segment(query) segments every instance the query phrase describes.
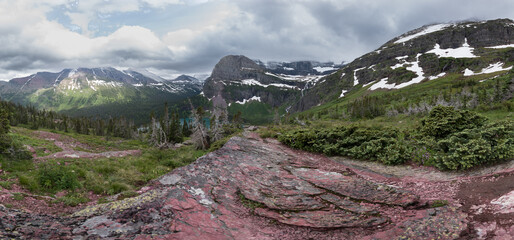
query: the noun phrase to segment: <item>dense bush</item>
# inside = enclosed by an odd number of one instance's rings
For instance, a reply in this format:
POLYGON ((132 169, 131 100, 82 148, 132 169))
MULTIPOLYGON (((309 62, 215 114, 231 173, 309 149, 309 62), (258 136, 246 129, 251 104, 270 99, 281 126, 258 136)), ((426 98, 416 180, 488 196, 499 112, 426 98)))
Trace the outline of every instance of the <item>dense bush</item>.
POLYGON ((410 159, 408 157, 411 150, 405 142, 404 134, 398 130, 380 127, 366 127, 348 126, 346 127, 339 127, 334 129, 312 130, 298 130, 280 135, 278 139, 282 142, 294 148, 301 149, 313 152, 319 152, 328 155, 350 156, 359 159, 368 159, 378 161, 387 164, 400 164, 410 159))
POLYGON ((451 107, 438 106, 433 109, 427 117, 423 119, 420 127, 407 133, 398 129, 381 127, 346 126, 334 128, 289 130, 277 136, 281 142, 294 148, 331 155, 348 156, 353 158, 377 161, 386 164, 399 164, 411 161, 426 165, 431 165, 440 169, 457 170, 467 169, 476 166, 498 162, 514 158, 514 121, 504 121, 490 124, 486 124, 486 119, 473 112, 456 110, 451 107))
POLYGON ((428 116, 424 119, 422 121, 421 131, 427 135, 437 138, 444 138, 453 133, 461 131, 465 129, 470 129, 482 126, 486 120, 486 118, 480 116, 474 112, 467 110, 456 110, 452 107, 442 106, 435 106, 430 112, 428 116))
POLYGON ((510 121, 504 121, 492 124, 489 124, 479 128, 468 129, 455 133, 444 139, 438 141, 438 146, 440 150, 436 156, 434 164, 439 168, 455 170, 460 169, 466 169, 480 165, 493 163, 508 159, 514 158, 514 122, 510 121))

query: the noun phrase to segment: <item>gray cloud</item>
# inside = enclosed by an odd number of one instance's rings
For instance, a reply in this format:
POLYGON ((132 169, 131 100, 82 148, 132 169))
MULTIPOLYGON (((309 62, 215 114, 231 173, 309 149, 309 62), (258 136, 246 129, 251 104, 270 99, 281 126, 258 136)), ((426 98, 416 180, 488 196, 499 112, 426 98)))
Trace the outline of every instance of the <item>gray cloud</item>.
MULTIPOLYGON (((266 61, 271 60, 286 61, 299 60, 336 61, 349 61, 379 47, 390 39, 413 29, 427 24, 472 19, 514 18, 514 2, 506 0, 490 2, 478 0, 464 0, 448 1, 438 0, 422 1, 400 0, 383 1, 367 0, 328 0, 306 1, 268 0, 240 0, 232 2, 218 1, 210 1, 202 7, 203 13, 189 17, 191 23, 170 24, 174 26, 180 25, 182 29, 170 29, 168 34, 158 35, 146 23, 140 23, 148 28, 124 26, 107 36, 94 38, 75 33, 59 24, 46 19, 45 10, 31 9, 12 14, 6 9, 13 9, 10 3, 0 2, 0 44, 3 48, 0 52, 0 80, 22 73, 31 73, 37 70, 56 70, 72 67, 114 66, 140 68, 151 68, 161 72, 189 73, 210 71, 220 58, 229 54, 241 54, 266 61), (205 18, 204 13, 209 6, 214 11, 205 18)), ((117 6, 113 5, 109 9, 114 12, 117 6)))

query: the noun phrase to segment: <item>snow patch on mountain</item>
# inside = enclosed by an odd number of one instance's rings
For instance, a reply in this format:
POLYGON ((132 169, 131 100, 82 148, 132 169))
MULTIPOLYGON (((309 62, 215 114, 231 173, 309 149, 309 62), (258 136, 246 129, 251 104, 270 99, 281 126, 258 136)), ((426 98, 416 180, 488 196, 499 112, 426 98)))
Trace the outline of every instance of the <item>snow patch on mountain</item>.
POLYGON ((439 57, 443 57, 464 58, 475 58, 479 56, 474 55, 473 52, 474 48, 470 47, 470 46, 467 42, 467 38, 465 38, 465 41, 461 47, 453 49, 452 48, 446 49, 441 49, 439 44, 436 43, 434 49, 430 50, 425 53, 433 53, 439 56, 439 57))
POLYGON ((339 97, 339 98, 344 97, 345 93, 349 92, 347 91, 349 90, 345 90, 343 89, 339 97))
POLYGON ((475 73, 471 70, 467 68, 464 71, 464 76, 471 76, 475 75, 492 73, 497 72, 504 71, 512 69, 512 66, 511 66, 504 68, 503 67, 504 63, 500 62, 496 62, 498 63, 491 64, 487 67, 481 70, 481 72, 477 73, 475 73))
POLYGON ((235 83, 239 83, 245 85, 251 85, 249 86, 255 85, 267 88, 267 87, 272 86, 282 88, 287 88, 300 90, 301 89, 296 86, 288 85, 287 84, 273 83, 266 85, 267 84, 263 84, 258 81, 254 79, 243 79, 245 80, 241 80, 241 82, 232 82, 235 83))
POLYGON ((403 37, 394 42, 396 44, 400 43, 404 43, 412 39, 431 33, 435 32, 440 31, 452 25, 453 24, 436 24, 438 25, 434 25, 428 26, 419 32, 409 35, 403 37))
POLYGON ((513 48, 514 46, 514 44, 511 44, 507 45, 501 45, 497 46, 487 47, 485 48, 498 49, 509 48, 513 48))
POLYGON ((252 101, 256 101, 261 102, 261 98, 256 96, 254 96, 248 99, 243 99, 243 101, 237 101, 234 103, 241 104, 246 104, 248 102, 252 101))
POLYGON ((70 78, 77 73, 77 69, 73 69, 69 72, 68 77, 69 78, 70 78))
POLYGON ((354 72, 354 83, 353 85, 355 86, 359 84, 358 77, 357 79, 356 73, 361 70, 365 68, 366 67, 362 67, 362 68, 355 69, 354 72))
POLYGON ((312 68, 320 73, 322 73, 328 71, 333 71, 338 69, 339 68, 329 67, 322 67, 320 66, 312 68))
POLYGON ((417 77, 414 78, 407 82, 401 83, 402 84, 390 83, 392 84, 387 83, 388 78, 384 78, 370 87, 369 90, 375 90, 380 88, 391 89, 398 89, 414 84, 419 83, 423 80, 425 79, 423 70, 419 65, 419 56, 423 55, 421 54, 417 54, 415 62, 405 62, 404 65, 411 65, 407 67, 406 66, 406 70, 411 71, 417 74, 417 77))
POLYGON ((435 76, 431 76, 427 78, 430 80, 434 80, 442 77, 446 75, 446 73, 444 72, 441 73, 435 76))

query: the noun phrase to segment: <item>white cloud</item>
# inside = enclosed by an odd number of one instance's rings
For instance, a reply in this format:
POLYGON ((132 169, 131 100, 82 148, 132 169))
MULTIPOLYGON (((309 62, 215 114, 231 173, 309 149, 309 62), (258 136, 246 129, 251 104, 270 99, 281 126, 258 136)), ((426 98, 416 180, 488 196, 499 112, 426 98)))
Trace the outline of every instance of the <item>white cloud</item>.
POLYGON ((0 78, 4 79, 24 73, 31 73, 37 70, 47 70, 58 71, 66 67, 116 66, 138 68, 151 68, 166 74, 175 74, 179 72, 210 71, 219 58, 229 54, 241 54, 264 60, 317 60, 348 61, 374 49, 396 36, 426 24, 467 19, 473 17, 487 19, 513 17, 514 1, 497 1, 494 6, 484 1, 474 0, 460 0, 452 1, 434 0, 421 2, 405 0, 378 1, 370 0, 320 0, 316 1, 270 0, 240 0, 236 1, 212 0, 94 0, 73 1, 65 0, 14 1, 0 0, 0 78), (161 14, 149 22, 146 18, 148 12, 161 14), (48 17, 58 11, 65 20, 48 17), (79 33, 70 30, 72 24, 82 28, 79 33), (118 18, 118 22, 111 22, 113 18, 118 18))
POLYGON ((52 70, 56 71, 68 67, 76 67, 124 65, 131 67, 150 67, 156 65, 161 65, 172 60, 172 53, 156 34, 150 30, 139 26, 123 26, 111 34, 107 36, 93 38, 71 31, 55 21, 47 21, 43 11, 20 4, 8 4, 0 1, 0 44, 4 47, 0 53, 0 77, 5 80, 36 70, 52 70), (13 7, 18 7, 17 11, 12 11, 13 7))
POLYGON ((183 2, 179 0, 141 0, 144 2, 148 4, 152 7, 157 8, 162 8, 168 5, 173 4, 182 4, 183 2))

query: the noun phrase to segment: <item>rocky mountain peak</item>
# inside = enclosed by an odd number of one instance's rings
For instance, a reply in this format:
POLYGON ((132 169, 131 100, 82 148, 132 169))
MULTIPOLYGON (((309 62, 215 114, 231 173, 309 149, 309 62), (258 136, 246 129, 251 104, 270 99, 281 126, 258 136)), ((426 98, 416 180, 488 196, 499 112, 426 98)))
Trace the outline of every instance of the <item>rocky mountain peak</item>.
POLYGON ((212 72, 211 78, 216 79, 239 79, 245 76, 246 71, 259 70, 263 70, 264 68, 260 66, 252 60, 245 56, 241 55, 229 55, 222 58, 215 66, 212 72))
POLYGON ((186 82, 198 84, 201 84, 201 81, 198 79, 192 76, 187 75, 183 74, 179 76, 172 80, 170 81, 173 82, 186 82))

